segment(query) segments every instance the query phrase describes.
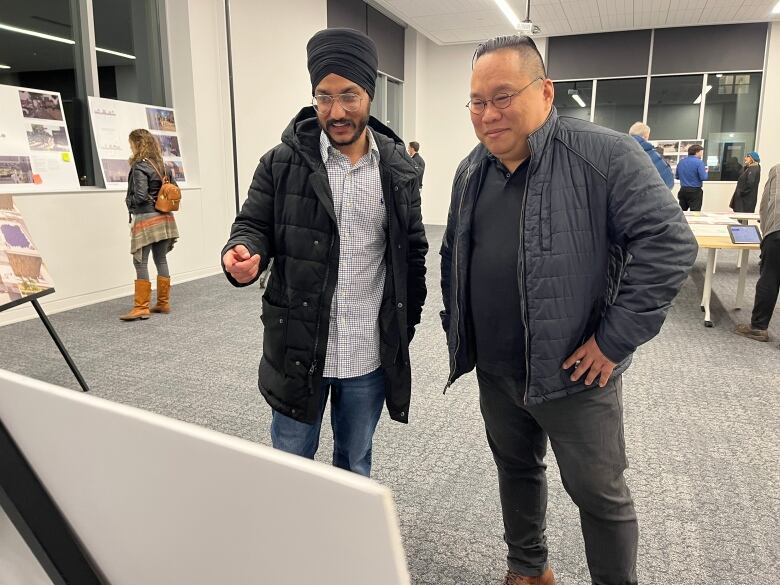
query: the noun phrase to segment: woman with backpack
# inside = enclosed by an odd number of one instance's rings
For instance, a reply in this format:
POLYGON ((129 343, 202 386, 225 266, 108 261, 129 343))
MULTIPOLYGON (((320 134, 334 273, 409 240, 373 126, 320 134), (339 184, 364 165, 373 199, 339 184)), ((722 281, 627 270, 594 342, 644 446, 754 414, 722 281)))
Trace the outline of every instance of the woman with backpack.
POLYGON ((135 129, 128 135, 132 152, 126 200, 131 230, 131 252, 136 272, 134 306, 128 313, 119 318, 124 321, 150 318, 151 284, 148 269, 148 258, 151 251, 157 271, 157 301, 151 312, 170 313, 170 277, 166 256, 172 249, 179 236, 173 213, 160 211, 169 207, 158 202, 169 189, 168 184, 178 193, 175 180, 165 167, 159 144, 154 136, 147 129, 135 129))

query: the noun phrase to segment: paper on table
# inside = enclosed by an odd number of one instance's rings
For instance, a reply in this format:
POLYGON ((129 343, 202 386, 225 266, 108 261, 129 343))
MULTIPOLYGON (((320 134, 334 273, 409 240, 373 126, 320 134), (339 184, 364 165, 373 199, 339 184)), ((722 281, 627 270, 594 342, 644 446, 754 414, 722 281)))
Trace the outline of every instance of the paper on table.
POLYGON ((697 224, 691 224, 690 227, 695 237, 729 237, 727 225, 697 224))
POLYGON ((725 214, 695 213, 685 213, 686 219, 690 225, 702 224, 707 225, 735 225, 740 222, 725 214))

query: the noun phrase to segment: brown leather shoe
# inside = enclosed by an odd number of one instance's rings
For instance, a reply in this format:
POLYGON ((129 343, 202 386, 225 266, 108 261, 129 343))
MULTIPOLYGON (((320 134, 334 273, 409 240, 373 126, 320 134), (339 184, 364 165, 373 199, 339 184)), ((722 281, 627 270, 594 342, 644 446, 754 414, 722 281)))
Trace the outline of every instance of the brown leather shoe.
POLYGON ((520 575, 510 570, 507 571, 503 585, 555 585, 555 579, 552 569, 548 567, 542 575, 538 576, 526 576, 520 575))
POLYGON ((747 338, 762 342, 766 342, 769 340, 768 331, 764 330, 753 329, 750 325, 746 324, 741 324, 736 327, 735 332, 737 334, 747 338))
POLYGON ((119 318, 124 321, 131 321, 139 319, 145 320, 149 318, 150 314, 149 308, 151 293, 151 282, 148 280, 135 280, 135 286, 134 305, 130 312, 119 318))
POLYGON ((157 302, 151 310, 153 313, 162 313, 166 314, 170 313, 170 277, 158 276, 157 279, 157 302))

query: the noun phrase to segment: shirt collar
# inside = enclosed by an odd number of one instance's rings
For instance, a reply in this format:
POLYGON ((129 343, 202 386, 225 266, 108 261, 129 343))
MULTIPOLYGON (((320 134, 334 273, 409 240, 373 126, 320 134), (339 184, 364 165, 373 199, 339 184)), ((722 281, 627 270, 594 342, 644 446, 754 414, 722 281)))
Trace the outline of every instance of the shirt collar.
MULTIPOLYGON (((320 151, 323 162, 327 163, 332 154, 339 151, 333 147, 327 135, 324 131, 321 131, 320 138, 320 151)), ((371 129, 367 128, 368 132, 367 132, 369 143, 369 152, 374 162, 378 163, 380 159, 380 155, 379 150, 371 129)))

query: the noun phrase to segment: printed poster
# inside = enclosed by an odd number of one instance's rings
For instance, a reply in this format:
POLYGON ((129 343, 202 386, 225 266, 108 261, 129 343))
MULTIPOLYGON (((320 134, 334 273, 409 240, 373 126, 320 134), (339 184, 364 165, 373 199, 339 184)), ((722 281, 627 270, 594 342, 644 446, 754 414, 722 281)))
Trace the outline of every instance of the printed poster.
POLYGON ((186 186, 186 178, 184 158, 177 130, 177 123, 174 109, 102 98, 89 97, 90 115, 106 187, 126 187, 130 168, 128 161, 131 155, 128 137, 131 131, 140 128, 148 129, 155 137, 160 145, 165 165, 180 186, 186 186))
POLYGON ((26 224, 21 214, 15 206, 11 195, 3 194, 0 198, 0 310, 19 304, 31 298, 54 292, 54 284, 39 252, 33 242, 26 224))
POLYGON ((60 93, 4 85, 0 85, 0 191, 7 193, 18 193, 42 191, 76 190, 80 187, 63 109, 60 93))

